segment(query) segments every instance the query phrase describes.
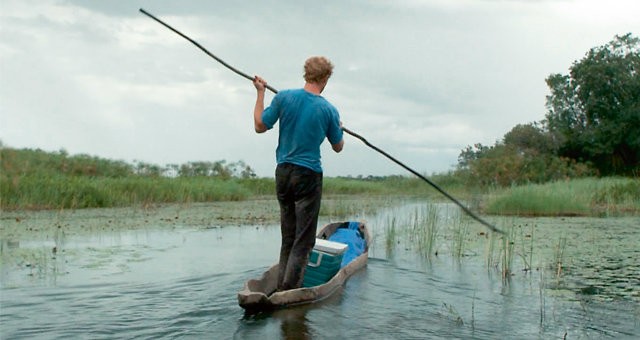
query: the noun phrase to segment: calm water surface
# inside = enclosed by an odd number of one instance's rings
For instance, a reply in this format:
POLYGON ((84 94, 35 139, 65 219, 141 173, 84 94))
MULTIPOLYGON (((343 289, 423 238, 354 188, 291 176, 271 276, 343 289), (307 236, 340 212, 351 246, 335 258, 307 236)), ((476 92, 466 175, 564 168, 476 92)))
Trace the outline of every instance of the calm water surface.
POLYGON ((489 240, 481 226, 469 224, 465 238, 463 256, 454 256, 449 207, 441 206, 441 224, 435 248, 439 254, 428 259, 420 255, 402 230, 392 248, 387 246, 389 216, 395 216, 398 230, 407 229, 413 215, 420 212, 419 204, 408 204, 366 217, 375 238, 367 269, 355 274, 339 293, 320 303, 249 316, 237 305, 236 294, 246 280, 258 276, 278 258, 279 228, 271 225, 212 228, 150 228, 139 230, 93 232, 89 235, 65 236, 64 229, 52 236, 17 240, 2 239, 0 333, 2 339, 125 338, 298 339, 362 338, 373 339, 476 338, 569 338, 637 338, 640 333, 640 218, 495 219, 498 225, 511 231, 515 242, 511 277, 504 280, 498 265, 486 263, 488 258, 499 258, 499 241, 490 256, 489 240), (532 271, 524 271, 526 259, 530 259, 532 271), (529 256, 531 240, 534 244, 533 254, 529 256), (561 262, 561 274, 557 270, 557 262, 561 262))

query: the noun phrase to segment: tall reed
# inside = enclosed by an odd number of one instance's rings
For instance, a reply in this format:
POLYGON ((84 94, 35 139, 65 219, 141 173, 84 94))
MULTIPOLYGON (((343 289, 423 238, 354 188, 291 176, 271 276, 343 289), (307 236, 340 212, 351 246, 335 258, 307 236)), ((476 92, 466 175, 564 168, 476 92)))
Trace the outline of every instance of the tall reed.
POLYGON ((496 243, 498 235, 497 234, 493 232, 489 232, 488 235, 488 241, 486 242, 485 249, 485 262, 488 269, 490 269, 496 266, 496 259, 494 258, 494 254, 496 246, 496 243))
POLYGON ((564 235, 559 237, 558 242, 554 250, 554 268, 557 279, 561 276, 563 268, 564 254, 566 247, 566 235, 565 237, 564 235))
POLYGON ((541 327, 544 323, 545 315, 546 306, 545 308, 544 286, 545 285, 544 280, 544 268, 541 268, 539 272, 540 274, 539 289, 540 311, 540 325, 541 327))
POLYGON ((418 207, 414 212, 412 220, 411 237, 419 252, 426 257, 431 257, 434 253, 438 231, 439 215, 439 208, 434 204, 429 203, 425 206, 418 207))
POLYGON ((385 244, 387 253, 392 253, 398 241, 398 231, 396 225, 396 216, 390 216, 385 226, 385 244))
POLYGON ((459 212, 456 212, 454 216, 452 216, 453 225, 452 228, 453 233, 452 242, 452 253, 454 258, 461 259, 465 253, 466 240, 468 236, 469 228, 469 223, 468 219, 459 212))
POLYGON ((522 252, 519 254, 522 259, 524 263, 524 272, 531 272, 533 267, 533 255, 534 233, 534 224, 531 224, 530 231, 529 235, 525 235, 523 228, 520 228, 520 237, 521 241, 520 243, 522 252), (526 238, 529 238, 528 250, 526 247, 526 238))
POLYGON ((514 230, 513 225, 506 234, 502 236, 501 242, 502 246, 501 251, 501 268, 502 276, 503 280, 508 280, 512 274, 512 267, 514 247, 514 230))

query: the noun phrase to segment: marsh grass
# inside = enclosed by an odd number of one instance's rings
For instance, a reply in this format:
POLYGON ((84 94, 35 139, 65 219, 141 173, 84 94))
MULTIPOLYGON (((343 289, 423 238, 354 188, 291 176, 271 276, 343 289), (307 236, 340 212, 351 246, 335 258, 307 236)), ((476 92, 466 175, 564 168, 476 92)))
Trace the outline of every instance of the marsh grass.
POLYGON ((563 265, 564 257, 566 246, 566 236, 560 236, 554 250, 554 268, 553 268, 557 278, 561 277, 563 270, 563 265))
POLYGON ((376 195, 384 193, 385 189, 385 183, 378 181, 370 181, 346 178, 328 178, 323 178, 323 193, 328 194, 340 194, 351 195, 367 193, 367 194, 376 195))
POLYGON ((469 231, 469 222, 467 218, 459 212, 456 212, 451 219, 453 224, 452 227, 452 253, 453 257, 459 260, 464 256, 466 241, 468 237, 469 231))
POLYGON ((498 192, 495 197, 487 204, 485 211, 491 214, 537 216, 609 216, 626 213, 640 213, 640 179, 626 178, 582 178, 578 179, 541 184, 533 184, 514 187, 498 192))
MULTIPOLYGON (((394 200, 389 198, 376 196, 370 197, 366 196, 336 195, 323 195, 321 204, 320 213, 321 216, 327 216, 332 221, 342 220, 346 218, 351 218, 359 220, 366 220, 366 216, 373 214, 380 208, 389 206, 393 204, 394 200)), ((268 195, 269 199, 276 199, 268 195)))
POLYGON ((412 249, 417 253, 426 258, 430 259, 434 254, 437 255, 437 242, 439 234, 440 212, 438 205, 430 203, 429 204, 416 206, 414 210, 408 214, 399 214, 393 213, 387 216, 384 228, 384 233, 385 245, 388 252, 392 251, 398 244, 402 244, 405 249, 412 249))
POLYGON ((501 241, 501 248, 500 252, 501 262, 501 270, 503 281, 510 279, 513 272, 512 268, 514 251, 515 242, 514 241, 515 229, 512 225, 507 232, 507 234, 502 236, 501 241))
POLYGON ((439 210, 437 206, 433 204, 428 204, 415 209, 413 216, 410 234, 414 244, 422 255, 426 257, 431 257, 435 252, 436 241, 438 233, 439 214, 439 210))
POLYGON ((585 196, 577 195, 574 191, 567 187, 529 185, 511 188, 506 191, 507 192, 488 204, 486 212, 492 214, 509 215, 542 216, 565 215, 585 215, 589 214, 589 199, 585 196))
POLYGON ((325 216, 329 216, 330 220, 336 219, 351 215, 356 215, 356 211, 360 208, 352 201, 350 201, 339 198, 336 199, 328 200, 327 199, 323 200, 321 206, 320 211, 320 215, 325 216))
MULTIPOLYGON (((171 176, 156 165, 139 163, 134 164, 84 155, 70 156, 65 151, 49 152, 38 150, 5 148, 0 145, 0 210, 103 208, 107 207, 144 206, 159 203, 188 203, 244 200, 266 196, 273 197, 275 190, 275 180, 271 178, 257 178, 238 174, 230 170, 210 173, 190 172, 181 173, 175 164, 171 176)), ((613 216, 624 214, 640 214, 640 178, 583 178, 536 185, 527 185, 495 191, 490 187, 469 186, 466 180, 453 172, 430 175, 431 180, 459 199, 467 201, 475 211, 485 206, 485 212, 492 214, 518 215, 580 215, 613 216), (488 195, 491 199, 486 205, 483 200, 488 195)), ((413 197, 442 199, 441 195, 417 177, 406 176, 328 177, 324 179, 323 196, 345 195, 375 197, 413 197)), ((214 163, 224 167, 225 161, 214 163)), ((352 209, 344 206, 345 213, 352 209)), ((335 215, 345 215, 339 211, 335 215)))
POLYGON ((536 270, 540 272, 550 270, 558 280, 566 269, 566 256, 567 238, 563 235, 559 236, 557 240, 549 240, 549 253, 545 253, 545 247, 541 243, 547 243, 535 235, 536 225, 532 224, 518 225, 512 222, 503 222, 501 228, 507 234, 488 233, 484 242, 484 249, 485 263, 488 270, 494 270, 500 273, 504 282, 508 283, 510 277, 520 270, 528 276, 536 270), (541 258, 538 264, 534 265, 535 258, 541 258), (542 254, 534 256, 536 250, 542 254), (542 258, 548 259, 543 262, 542 258))
POLYGON ((540 312, 540 323, 541 327, 544 323, 545 317, 545 312, 546 308, 545 304, 544 287, 544 268, 543 268, 538 272, 540 273, 539 282, 539 290, 540 312))
POLYGON ((476 294, 476 290, 474 287, 473 297, 472 295, 471 313, 471 328, 474 329, 475 329, 475 306, 476 294))
POLYGON ((499 261, 495 258, 496 242, 497 244, 498 235, 492 231, 488 233, 487 241, 485 244, 485 263, 488 269, 494 268, 499 261))
POLYGON ((384 229, 385 235, 385 248, 388 254, 392 253, 398 241, 398 230, 396 224, 397 221, 395 216, 389 217, 384 229))
POLYGON ((154 203, 189 202, 232 201, 244 200, 252 195, 251 190, 237 181, 231 180, 220 180, 208 178, 144 178, 140 177, 116 178, 64 177, 66 176, 48 177, 33 176, 21 178, 16 186, 2 185, 2 206, 6 209, 69 209, 103 207, 115 207, 139 205, 146 205, 154 203))
POLYGON ((587 181, 584 185, 588 185, 593 193, 592 198, 593 202, 592 207, 600 216, 615 216, 627 212, 640 212, 640 179, 620 178, 603 178, 603 179, 587 181))
POLYGON ((520 241, 519 243, 521 247, 521 253, 518 254, 521 258, 524 264, 524 272, 531 272, 533 267, 533 260, 534 238, 534 231, 535 227, 532 223, 530 227, 529 234, 525 235, 524 230, 522 227, 519 228, 520 232, 520 241))
POLYGON ((436 205, 430 204, 427 209, 427 220, 425 224, 426 226, 423 237, 425 241, 424 248, 424 252, 431 256, 434 252, 434 248, 436 248, 436 242, 438 234, 439 215, 439 211, 436 205))
MULTIPOLYGON (((0 208, 6 210, 66 209, 117 207, 170 203, 181 203, 237 201, 266 196, 274 197, 275 189, 275 178, 249 178, 214 176, 186 176, 170 177, 137 173, 132 166, 120 161, 113 161, 92 157, 71 157, 61 154, 38 151, 2 149, 0 175, 0 208)), ((323 185, 323 196, 353 196, 382 197, 399 196, 408 197, 415 196, 423 198, 434 194, 433 190, 416 178, 397 176, 376 178, 325 178, 323 185)), ((343 216, 355 210, 350 206, 341 205, 332 207, 336 215, 343 216)))

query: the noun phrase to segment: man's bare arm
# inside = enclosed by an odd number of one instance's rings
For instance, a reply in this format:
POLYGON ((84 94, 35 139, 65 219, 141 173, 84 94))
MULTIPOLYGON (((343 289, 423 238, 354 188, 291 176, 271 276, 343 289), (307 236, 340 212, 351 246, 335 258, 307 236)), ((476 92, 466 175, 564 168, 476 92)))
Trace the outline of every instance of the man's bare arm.
POLYGON ((265 95, 266 81, 256 75, 253 82, 255 87, 257 91, 257 95, 254 110, 254 128, 257 133, 262 133, 268 130, 266 125, 262 122, 262 113, 264 110, 264 103, 265 95))

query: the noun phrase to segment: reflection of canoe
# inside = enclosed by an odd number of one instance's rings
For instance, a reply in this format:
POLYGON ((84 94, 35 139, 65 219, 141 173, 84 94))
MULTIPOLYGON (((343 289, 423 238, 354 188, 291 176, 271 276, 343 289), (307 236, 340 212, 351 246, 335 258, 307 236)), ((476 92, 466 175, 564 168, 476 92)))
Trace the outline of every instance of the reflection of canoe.
MULTIPOLYGON (((248 310, 259 310, 268 309, 315 302, 325 299, 338 290, 353 273, 366 266, 368 258, 368 248, 371 243, 371 237, 369 232, 364 223, 360 223, 360 229, 363 233, 366 242, 366 246, 364 252, 358 256, 341 269, 327 282, 318 286, 304 288, 300 288, 279 292, 275 292, 277 283, 278 269, 278 264, 272 265, 259 279, 251 279, 246 282, 243 289, 238 294, 238 301, 240 306, 248 310)), ((325 226, 317 233, 317 238, 323 239, 327 239, 341 227, 345 227, 346 223, 333 223, 325 226)))

